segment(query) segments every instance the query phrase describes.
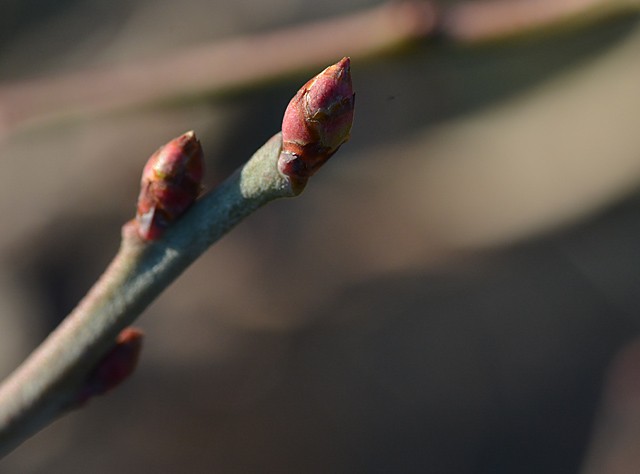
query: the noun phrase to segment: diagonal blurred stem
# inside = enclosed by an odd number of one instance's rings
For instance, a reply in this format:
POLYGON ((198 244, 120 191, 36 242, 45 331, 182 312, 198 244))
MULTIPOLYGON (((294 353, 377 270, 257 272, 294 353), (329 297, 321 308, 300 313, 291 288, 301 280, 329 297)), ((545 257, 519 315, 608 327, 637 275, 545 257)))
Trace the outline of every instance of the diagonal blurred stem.
POLYGON ((80 71, 64 76, 0 85, 0 136, 20 126, 66 117, 77 117, 194 97, 202 94, 213 95, 250 88, 292 74, 334 62, 348 53, 359 57, 372 55, 427 34, 432 28, 434 14, 428 3, 412 2, 392 3, 335 19, 310 23, 261 34, 238 37, 167 54, 156 60, 139 61, 106 69, 95 69, 80 71))
POLYGON ((452 7, 442 15, 442 29, 451 42, 473 44, 504 40, 525 35, 546 33, 552 30, 569 29, 601 22, 613 17, 640 13, 640 1, 636 0, 487 0, 483 1, 468 1, 452 7))
POLYGON ((406 44, 437 37, 446 43, 472 45, 493 41, 503 41, 514 37, 592 24, 617 16, 640 13, 640 0, 475 0, 440 6, 432 0, 406 0, 387 3, 337 18, 315 22, 266 33, 239 37, 174 52, 157 59, 119 65, 110 68, 82 70, 68 75, 0 84, 0 138, 27 126, 64 118, 75 118, 206 95, 213 96, 249 88, 333 61, 347 54, 357 59, 378 57, 406 44))
POLYGON ((157 241, 146 243, 139 239, 135 224, 129 223, 123 227, 121 248, 106 271, 86 296, 66 319, 0 387, 0 457, 8 453, 30 436, 54 420, 71 406, 88 374, 102 356, 113 346, 116 335, 133 321, 190 264, 212 244, 244 218, 271 200, 298 195, 301 189, 292 189, 290 180, 277 171, 277 162, 282 146, 282 134, 278 133, 259 149, 245 165, 214 190, 203 197, 157 241))

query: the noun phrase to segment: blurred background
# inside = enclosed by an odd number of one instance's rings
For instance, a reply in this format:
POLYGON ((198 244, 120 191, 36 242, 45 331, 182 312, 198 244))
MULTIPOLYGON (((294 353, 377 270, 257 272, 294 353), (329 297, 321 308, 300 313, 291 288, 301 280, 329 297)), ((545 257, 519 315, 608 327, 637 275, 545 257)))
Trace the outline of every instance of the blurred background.
MULTIPOLYGON (((0 473, 251 473, 516 473, 637 472, 640 424, 640 350, 634 345, 640 322, 640 29, 636 16, 626 15, 575 28, 475 46, 423 41, 385 55, 351 60, 358 107, 351 140, 312 181, 299 199, 275 202, 250 217, 204 255, 145 312, 138 323, 147 335, 138 371, 123 386, 45 429, 0 462, 0 473)), ((71 119, 58 119, 16 129, 8 127, 0 105, 0 211, 4 217, 0 233, 0 376, 7 376, 77 303, 116 253, 121 225, 133 216, 142 166, 156 147, 193 128, 206 149, 208 189, 227 176, 280 127, 281 114, 295 91, 325 64, 249 89, 71 119)), ((7 85, 62 76, 87 68, 132 63, 203 44, 351 13, 378 4, 372 0, 313 2, 309 0, 234 1, 4 0, 0 6, 0 84, 7 85)), ((148 77, 150 87, 162 78, 148 77)))

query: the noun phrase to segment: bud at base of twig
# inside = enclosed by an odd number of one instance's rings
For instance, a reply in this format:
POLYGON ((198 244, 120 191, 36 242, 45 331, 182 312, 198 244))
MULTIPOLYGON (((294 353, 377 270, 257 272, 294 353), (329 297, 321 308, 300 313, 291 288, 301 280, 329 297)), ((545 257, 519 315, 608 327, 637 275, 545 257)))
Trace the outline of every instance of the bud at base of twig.
POLYGON ((118 386, 133 373, 136 367, 142 347, 143 334, 139 329, 132 327, 127 327, 119 333, 114 346, 100 361, 92 371, 79 392, 70 405, 74 407, 82 406, 91 398, 105 393, 118 386))
POLYGON ((204 157, 202 148, 193 131, 190 131, 172 140, 155 152, 147 162, 142 173, 140 194, 138 199, 136 219, 138 224, 138 234, 145 240, 155 240, 159 238, 172 221, 184 214, 197 198, 201 191, 201 183, 204 172, 204 157))
POLYGON ((299 181, 301 185, 321 167, 349 138, 353 121, 355 96, 353 91, 350 70, 350 59, 346 57, 337 63, 327 68, 304 85, 291 100, 284 114, 282 126, 283 149, 278 161, 278 169, 284 175, 299 181))

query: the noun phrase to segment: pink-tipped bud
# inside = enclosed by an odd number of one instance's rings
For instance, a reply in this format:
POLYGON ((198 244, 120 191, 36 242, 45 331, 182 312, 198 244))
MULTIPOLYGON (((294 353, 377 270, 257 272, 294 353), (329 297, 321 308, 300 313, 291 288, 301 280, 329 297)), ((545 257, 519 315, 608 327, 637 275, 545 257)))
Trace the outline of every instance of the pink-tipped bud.
POLYGON ((280 172, 289 177, 306 179, 315 173, 349 138, 353 120, 355 95, 352 87, 349 58, 345 57, 337 63, 327 68, 304 85, 290 102, 285 112, 282 125, 283 149, 277 164, 280 172))
POLYGON ((81 406, 94 396, 101 395, 121 384, 127 378, 133 373, 137 364, 142 347, 143 333, 139 330, 132 327, 128 327, 121 331, 117 337, 115 345, 100 361, 89 375, 85 383, 73 402, 73 406, 81 406))
POLYGON ((172 222, 183 214, 194 203, 201 191, 201 183, 204 172, 204 159, 202 147, 194 132, 190 131, 172 140, 155 152, 147 162, 142 173, 140 194, 138 199, 136 220, 138 224, 138 233, 145 240, 156 240, 172 222))

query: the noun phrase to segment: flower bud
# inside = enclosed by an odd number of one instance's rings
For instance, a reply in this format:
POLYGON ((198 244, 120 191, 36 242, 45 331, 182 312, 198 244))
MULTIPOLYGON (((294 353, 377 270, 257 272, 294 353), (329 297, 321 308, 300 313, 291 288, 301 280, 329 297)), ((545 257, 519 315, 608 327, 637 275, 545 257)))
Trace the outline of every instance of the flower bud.
POLYGON ((285 112, 282 125, 283 149, 278 161, 278 168, 282 174, 294 178, 306 179, 315 173, 349 138, 353 120, 355 95, 352 88, 349 58, 345 57, 337 63, 327 68, 305 84, 291 100, 285 112))
POLYGON ((183 214, 193 203, 201 192, 201 183, 204 172, 204 159, 202 147, 192 130, 172 140, 155 152, 147 162, 142 173, 140 194, 138 199, 136 220, 138 224, 138 233, 145 240, 156 240, 172 222, 183 214))
POLYGON ((119 385, 133 373, 137 364, 142 347, 143 335, 141 331, 132 327, 127 327, 120 332, 113 347, 100 361, 89 375, 81 390, 73 400, 72 407, 78 407, 83 405, 92 397, 103 394, 119 385))

